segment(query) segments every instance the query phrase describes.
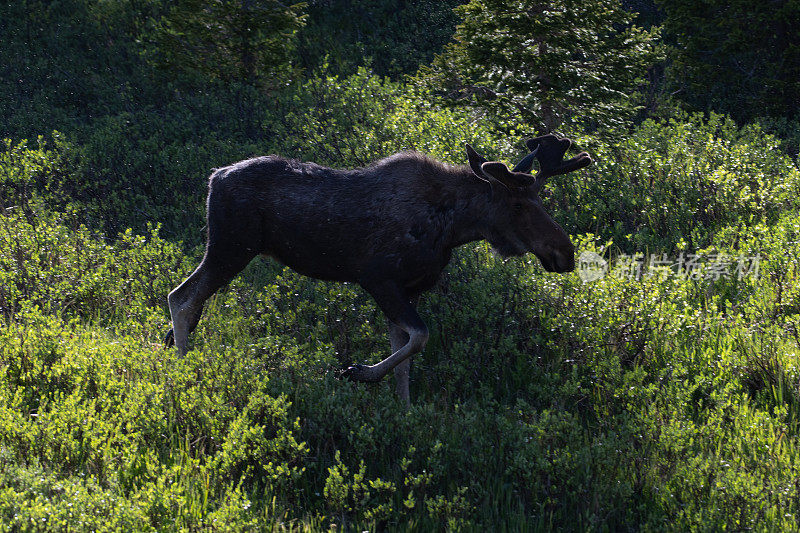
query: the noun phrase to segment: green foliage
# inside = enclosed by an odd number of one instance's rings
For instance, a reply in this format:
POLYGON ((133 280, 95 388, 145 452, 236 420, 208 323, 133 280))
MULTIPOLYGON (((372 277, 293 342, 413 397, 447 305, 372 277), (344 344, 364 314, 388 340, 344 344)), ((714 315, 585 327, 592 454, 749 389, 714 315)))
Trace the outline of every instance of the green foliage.
POLYGON ((161 89, 145 78, 135 38, 147 29, 148 20, 158 16, 159 1, 145 0, 127 2, 88 0, 24 0, 0 4, 0 53, 8 58, 0 75, 0 113, 5 118, 0 125, 0 137, 31 138, 54 129, 69 132, 95 117, 135 107, 137 103, 152 97, 161 98, 161 89))
POLYGON ((308 2, 308 23, 299 33, 299 58, 308 71, 314 71, 323 60, 328 61, 336 74, 346 75, 363 66, 367 66, 377 74, 397 79, 402 75, 412 73, 422 64, 430 63, 433 57, 452 36, 457 19, 452 10, 461 0, 419 0, 411 2, 396 0, 320 0, 308 2))
POLYGON ((69 163, 66 159, 69 146, 63 142, 59 133, 53 132, 56 150, 48 150, 46 140, 40 135, 37 140, 37 149, 29 148, 27 140, 15 144, 9 139, 4 139, 0 159, 0 209, 21 210, 29 218, 35 215, 32 203, 45 197, 52 207, 63 209, 69 207, 65 190, 70 172, 69 163))
POLYGON ((391 154, 398 146, 391 132, 383 123, 404 93, 398 84, 375 76, 362 68, 350 77, 341 77, 325 74, 312 78, 283 95, 286 99, 278 104, 285 111, 271 124, 275 151, 283 155, 343 168, 367 165, 376 159, 391 154))
POLYGON ((283 85, 290 76, 296 35, 304 22, 304 3, 286 4, 277 0, 228 0, 218 1, 196 0, 181 0, 173 5, 154 33, 159 53, 156 60, 162 68, 183 70, 186 74, 200 75, 225 81, 259 82, 270 86, 283 85))
POLYGON ((397 490, 394 483, 383 481, 379 478, 372 480, 365 479, 366 467, 363 460, 359 464, 358 471, 350 475, 349 469, 342 463, 340 453, 337 449, 334 456, 335 464, 328 469, 329 474, 325 482, 323 492, 327 506, 346 523, 348 513, 357 512, 360 520, 367 522, 376 522, 385 521, 393 514, 392 497, 397 490))
POLYGON ((509 3, 492 0, 474 0, 456 10, 462 19, 451 42, 429 70, 423 70, 422 76, 451 103, 471 106, 490 111, 497 117, 511 117, 538 132, 551 132, 573 124, 603 128, 615 128, 627 124, 636 108, 631 95, 641 83, 646 70, 659 58, 658 29, 644 30, 632 24, 634 15, 624 10, 618 1, 610 0, 587 2, 562 1, 546 4, 524 0, 509 3))
MULTIPOLYGON (((622 143, 583 138, 599 160, 596 168, 553 183, 549 209, 578 232, 597 231, 574 239, 580 249, 610 257, 617 250, 681 250, 687 228, 704 253, 761 254, 759 277, 691 278, 674 274, 633 278, 618 271, 586 284, 576 273, 560 276, 545 273, 531 257, 501 263, 482 242, 461 248, 436 289, 424 299, 420 310, 432 330, 428 347, 413 363, 412 408, 405 412, 388 381, 370 387, 332 379, 336 370, 355 361, 377 361, 389 351, 383 318, 367 295, 355 286, 316 282, 264 261, 255 262, 209 303, 186 358, 159 346, 168 319, 162 298, 195 264, 153 230, 145 237, 126 231, 110 242, 74 222, 74 215, 49 213, 37 191, 27 195, 27 211, 12 209, 0 218, 3 322, 0 329, 0 514, 11 529, 195 529, 268 530, 375 529, 611 529, 796 528, 800 395, 797 360, 800 315, 800 221, 795 214, 797 171, 767 135, 716 117, 644 124, 622 143), (632 225, 615 227, 610 210, 597 217, 561 202, 572 194, 621 212, 641 205, 632 225), (717 184, 698 196, 716 217, 698 217, 691 192, 703 183, 717 184), (751 196, 733 193, 758 182, 751 196), (658 216, 666 208, 676 227, 658 216), (662 203, 642 201, 648 191, 662 203), (603 182, 619 178, 617 189, 603 182)), ((393 150, 388 132, 404 123, 414 125, 398 142, 417 141, 445 158, 460 156, 459 127, 468 130, 469 120, 455 112, 426 107, 423 99, 365 99, 347 128, 379 131, 358 149, 393 150)), ((325 126, 347 115, 337 95, 358 102, 356 87, 378 94, 398 88, 364 75, 322 95, 334 103, 328 116, 304 117, 309 136, 324 155, 325 126)), ((32 183, 58 153, 11 143, 16 169, 4 183, 32 183)), ((488 133, 472 128, 476 141, 491 146, 488 133)), ((500 142, 498 158, 513 149, 500 142)), ((347 157, 369 157, 354 147, 347 157)))
POLYGON ((491 154, 513 153, 513 144, 519 139, 498 139, 490 133, 485 121, 477 122, 462 110, 441 108, 432 104, 428 93, 374 75, 361 67, 353 75, 346 77, 327 75, 312 79, 297 87, 278 105, 285 111, 270 124, 274 137, 273 142, 276 153, 342 168, 366 166, 378 159, 403 150, 416 150, 453 163, 465 163, 464 142, 469 142, 491 154))
POLYGON ((27 309, 38 309, 46 313, 66 317, 98 318, 107 323, 120 314, 150 318, 156 308, 165 304, 165 294, 188 273, 187 261, 177 246, 158 237, 158 227, 152 227, 147 238, 128 231, 120 235, 113 247, 106 244, 87 228, 72 221, 66 225, 40 207, 37 215, 18 213, 0 217, 0 312, 7 319, 12 319, 27 309))
POLYGON ((299 420, 295 420, 293 424, 287 420, 287 410, 289 406, 284 397, 274 398, 256 392, 238 417, 231 422, 220 452, 214 459, 212 467, 222 472, 233 481, 250 480, 254 478, 276 492, 284 491, 300 478, 304 469, 295 465, 301 464, 306 444, 297 442, 295 436, 300 430, 299 420))
POLYGON ((670 90, 695 109, 728 113, 741 122, 767 116, 799 119, 797 103, 800 99, 800 38, 796 29, 800 24, 800 6, 796 2, 783 0, 767 4, 742 1, 716 1, 696 2, 680 0, 661 0, 659 4, 664 13, 664 32, 670 46, 669 54, 671 61, 667 74, 670 90))
POLYGON ((730 118, 713 114, 706 118, 701 115, 686 116, 665 122, 646 121, 631 133, 611 141, 590 136, 578 138, 578 142, 592 153, 596 162, 579 177, 573 175, 551 180, 548 185, 557 219, 572 233, 591 233, 613 241, 626 252, 672 252, 678 249, 698 250, 711 244, 714 235, 723 228, 734 225, 743 229, 759 224, 774 224, 784 212, 797 209, 800 189, 800 173, 793 161, 782 153, 780 140, 766 133, 756 123, 740 129, 730 118))
MULTIPOLYGON (((339 369, 355 362, 376 362, 390 351, 384 317, 358 285, 320 283, 260 258, 209 301, 186 357, 160 346, 169 321, 164 297, 199 261, 205 184, 210 168, 270 151, 340 167, 358 166, 403 149, 418 149, 450 163, 463 163, 465 140, 493 159, 511 161, 521 156, 519 120, 437 106, 430 91, 341 66, 354 61, 347 45, 318 76, 277 89, 154 73, 142 57, 169 7, 165 3, 63 0, 0 5, 0 46, 11 61, 0 77, 0 110, 4 117, 0 158, 0 530, 221 530, 229 531, 413 530, 799 530, 800 346, 800 173, 785 151, 794 123, 781 118, 740 127, 723 115, 676 115, 672 121, 646 120, 622 137, 577 130, 575 139, 597 162, 579 173, 548 181, 544 206, 571 234, 579 252, 593 251, 613 263, 619 253, 697 253, 700 257, 759 255, 759 270, 744 276, 684 276, 665 269, 636 278, 618 264, 599 280, 544 273, 533 256, 501 262, 482 242, 463 247, 419 309, 432 332, 428 345, 412 364, 412 407, 406 411, 394 394, 392 380, 369 386, 334 379, 339 369)), ((382 67, 394 76, 415 61, 387 53, 382 67)), ((332 4, 312 3, 310 28, 339 24, 335 18, 312 24, 332 4)), ((389 3, 360 4, 368 13, 383 13, 389 3)), ((397 22, 429 4, 408 4, 397 22)))

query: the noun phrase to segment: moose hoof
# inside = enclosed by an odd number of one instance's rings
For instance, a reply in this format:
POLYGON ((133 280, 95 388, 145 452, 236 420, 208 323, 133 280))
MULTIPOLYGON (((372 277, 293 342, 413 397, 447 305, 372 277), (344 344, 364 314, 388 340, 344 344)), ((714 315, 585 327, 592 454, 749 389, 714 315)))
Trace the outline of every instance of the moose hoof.
POLYGON ((367 383, 380 381, 380 377, 375 377, 369 366, 358 364, 349 367, 342 372, 341 376, 346 379, 356 382, 363 382, 367 383))
POLYGON ((174 344, 174 333, 173 329, 170 329, 167 333, 164 339, 164 346, 165 348, 169 348, 173 346, 174 344))

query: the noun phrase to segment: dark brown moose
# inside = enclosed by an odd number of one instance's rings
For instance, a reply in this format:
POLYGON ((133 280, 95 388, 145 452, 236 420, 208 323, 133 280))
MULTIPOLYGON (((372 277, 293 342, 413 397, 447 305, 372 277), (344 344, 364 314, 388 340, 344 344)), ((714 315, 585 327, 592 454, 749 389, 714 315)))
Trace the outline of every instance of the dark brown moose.
POLYGON ((526 141, 530 153, 511 170, 502 162, 488 161, 467 144, 468 166, 450 166, 415 152, 398 153, 363 169, 337 170, 275 156, 258 157, 215 170, 210 177, 207 205, 207 244, 204 257, 195 271, 168 296, 173 328, 167 334, 166 345, 176 344, 181 355, 187 353, 189 333, 197 326, 205 300, 260 254, 270 256, 300 273, 317 279, 359 283, 373 298, 388 319, 392 354, 377 364, 350 366, 343 374, 353 381, 377 382, 394 368, 398 395, 408 404, 410 356, 424 349, 429 331, 415 309, 421 293, 433 287, 457 246, 484 239, 503 257, 534 253, 548 272, 566 272, 574 270, 574 248, 566 232, 546 214, 538 194, 548 177, 584 168, 592 162, 585 152, 569 160, 562 160, 572 141, 547 135, 526 141), (539 173, 531 175, 534 159, 539 160, 539 173))

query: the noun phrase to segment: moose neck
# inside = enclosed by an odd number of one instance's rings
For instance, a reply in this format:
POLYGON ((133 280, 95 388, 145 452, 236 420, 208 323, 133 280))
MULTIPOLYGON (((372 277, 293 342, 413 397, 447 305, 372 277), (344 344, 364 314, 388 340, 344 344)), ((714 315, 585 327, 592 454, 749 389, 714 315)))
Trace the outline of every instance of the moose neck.
POLYGON ((496 207, 492 202, 492 194, 491 185, 475 177, 470 168, 465 166, 457 169, 459 173, 458 180, 459 185, 455 193, 455 204, 453 208, 453 216, 449 220, 445 232, 447 245, 452 248, 471 242, 485 239, 486 229, 496 207))

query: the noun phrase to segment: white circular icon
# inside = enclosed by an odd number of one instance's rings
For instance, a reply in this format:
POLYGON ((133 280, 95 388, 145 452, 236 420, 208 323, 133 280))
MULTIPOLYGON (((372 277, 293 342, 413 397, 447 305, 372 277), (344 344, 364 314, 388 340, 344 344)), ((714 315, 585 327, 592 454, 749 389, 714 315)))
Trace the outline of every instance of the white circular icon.
POLYGON ((608 264, 598 253, 587 251, 583 251, 578 258, 578 273, 580 277, 585 283, 595 281, 605 276, 608 270, 608 264))

